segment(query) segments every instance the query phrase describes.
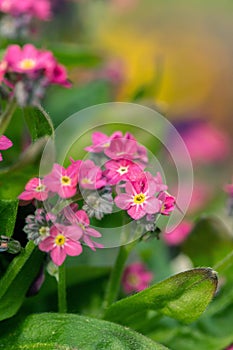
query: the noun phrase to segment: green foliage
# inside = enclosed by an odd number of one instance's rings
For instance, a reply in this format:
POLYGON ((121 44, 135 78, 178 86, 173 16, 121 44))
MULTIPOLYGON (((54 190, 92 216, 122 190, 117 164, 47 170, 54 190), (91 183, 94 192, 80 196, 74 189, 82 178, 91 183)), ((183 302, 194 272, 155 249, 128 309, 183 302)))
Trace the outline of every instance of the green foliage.
POLYGON ((37 250, 32 242, 29 242, 25 248, 21 252, 18 256, 16 256, 10 264, 5 274, 0 281, 0 321, 10 317, 14 316, 22 304, 24 300, 26 294, 31 284, 37 275, 39 271, 42 260, 43 254, 37 250))
POLYGON ((1 230, 1 234, 5 235, 10 237, 12 234, 14 229, 17 212, 18 204, 18 200, 6 200, 0 199, 0 218, 1 230))
POLYGON ((24 117, 26 121, 27 125, 33 141, 35 141, 40 138, 44 136, 52 136, 54 131, 52 122, 49 116, 41 106, 39 106, 36 108, 28 107, 23 109, 24 117))
POLYGON ((29 348, 27 349, 37 348, 41 350, 63 349, 72 350, 72 349, 87 350, 95 349, 102 350, 106 349, 123 350, 137 349, 144 350, 162 350, 167 348, 154 342, 151 340, 127 328, 108 322, 71 314, 61 314, 46 313, 28 316, 24 321, 19 323, 9 321, 2 323, 1 328, 2 337, 1 338, 1 346, 8 350, 16 350, 20 348, 29 348))
POLYGON ((206 268, 200 268, 198 269, 194 269, 177 274, 137 294, 121 300, 110 306, 107 310, 105 315, 105 319, 116 322, 125 323, 128 317, 147 310, 155 310, 162 314, 176 319, 186 323, 194 322, 205 310, 212 299, 217 287, 217 278, 216 274, 213 270, 206 268))

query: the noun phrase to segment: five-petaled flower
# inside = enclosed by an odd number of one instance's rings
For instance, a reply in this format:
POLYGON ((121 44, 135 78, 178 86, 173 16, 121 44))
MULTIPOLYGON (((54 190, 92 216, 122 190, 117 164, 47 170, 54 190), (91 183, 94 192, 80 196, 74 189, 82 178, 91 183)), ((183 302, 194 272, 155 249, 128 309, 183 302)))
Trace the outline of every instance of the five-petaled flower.
POLYGON ((46 238, 39 243, 39 249, 46 252, 50 253, 51 258, 55 265, 60 266, 64 261, 67 255, 72 256, 79 256, 82 252, 82 246, 79 240, 82 235, 82 231, 76 226, 65 226, 61 224, 55 224, 50 229, 50 236, 46 238))
POLYGON ((76 193, 77 190, 78 176, 77 168, 72 164, 66 169, 57 163, 53 165, 53 168, 50 174, 46 175, 44 178, 44 183, 50 191, 57 193, 61 198, 68 198, 73 197, 76 193))
POLYGON ((26 201, 31 201, 34 199, 41 201, 43 201, 47 199, 48 197, 48 189, 44 183, 43 179, 42 179, 35 177, 28 181, 28 182, 25 187, 25 191, 24 191, 17 197, 21 200, 26 201))

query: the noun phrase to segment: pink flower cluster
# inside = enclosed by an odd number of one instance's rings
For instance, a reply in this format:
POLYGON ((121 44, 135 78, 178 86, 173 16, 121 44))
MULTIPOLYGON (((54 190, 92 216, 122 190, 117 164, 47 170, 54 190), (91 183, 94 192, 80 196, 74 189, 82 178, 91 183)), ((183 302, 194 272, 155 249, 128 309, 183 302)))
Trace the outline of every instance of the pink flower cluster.
POLYGON ((85 244, 94 250, 103 246, 92 239, 102 237, 99 232, 90 227, 90 218, 95 217, 100 220, 104 215, 112 213, 114 203, 119 208, 126 211, 128 215, 144 227, 144 231, 154 231, 156 227, 156 215, 169 215, 175 208, 175 198, 167 192, 167 188, 158 172, 156 176, 145 170, 148 163, 147 150, 139 144, 130 132, 124 135, 119 131, 114 133, 109 137, 103 133, 97 132, 92 134, 93 144, 85 149, 92 154, 92 160, 78 160, 70 159, 70 165, 66 168, 57 163, 53 165, 52 171, 43 178, 33 178, 27 183, 24 191, 18 197, 24 204, 32 201, 39 207, 44 206, 49 213, 42 220, 35 217, 30 217, 25 228, 28 238, 34 240, 41 250, 49 252, 55 264, 60 265, 64 260, 66 255, 79 255, 82 251, 81 246, 77 247, 77 242, 85 244), (77 210, 76 200, 83 200, 82 210, 77 210), (54 209, 54 199, 57 201, 55 207, 60 209, 54 209), (101 158, 101 165, 97 165, 101 158), (32 230, 36 229, 37 234, 32 230))
POLYGON ((16 17, 24 15, 28 15, 28 16, 37 18, 41 20, 46 20, 50 19, 51 15, 51 4, 49 0, 22 0, 24 1, 16 0, 0 0, 0 11, 4 13, 10 14, 12 16, 16 17))
POLYGON ((4 84, 5 88, 9 88, 9 94, 14 94, 20 106, 21 105, 37 105, 43 97, 48 86, 52 84, 61 85, 65 87, 70 87, 71 85, 68 80, 65 67, 57 62, 52 52, 38 49, 33 44, 26 44, 22 47, 15 45, 8 46, 7 50, 0 64, 0 83, 4 84))
POLYGON ((140 262, 136 262, 129 265, 128 265, 123 274, 122 280, 122 284, 124 292, 127 294, 129 294, 133 292, 138 292, 143 290, 147 288, 153 278, 153 273, 147 270, 146 266, 140 262))

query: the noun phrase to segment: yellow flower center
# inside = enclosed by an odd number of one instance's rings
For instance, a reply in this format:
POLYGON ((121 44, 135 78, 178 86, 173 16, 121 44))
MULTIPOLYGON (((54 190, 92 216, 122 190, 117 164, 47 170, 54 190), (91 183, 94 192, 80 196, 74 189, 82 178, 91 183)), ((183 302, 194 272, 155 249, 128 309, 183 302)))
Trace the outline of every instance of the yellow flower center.
POLYGON ((66 239, 64 235, 60 234, 58 234, 55 239, 55 244, 58 246, 63 246, 65 243, 66 239))
POLYGON ((71 178, 67 176, 62 176, 61 179, 61 184, 64 186, 69 186, 71 183, 71 178))
POLYGON ((39 234, 42 236, 48 236, 50 231, 49 227, 45 226, 42 226, 39 230, 39 234))
POLYGON ((116 171, 121 175, 122 175, 128 172, 128 167, 130 166, 122 166, 116 171))
POLYGON ((83 183, 81 184, 92 184, 93 183, 90 179, 86 178, 83 178, 81 182, 83 183))
POLYGON ((104 148, 108 148, 110 146, 110 142, 107 142, 102 145, 104 148))
POLYGON ((145 194, 141 193, 136 195, 135 195, 133 199, 134 203, 137 204, 142 204, 146 199, 146 198, 145 194))
POLYGON ((1 63, 0 61, 0 68, 1 70, 5 70, 7 67, 7 62, 6 61, 2 61, 1 63))
POLYGON ((137 287, 139 283, 139 279, 137 275, 133 274, 129 274, 127 278, 127 281, 131 286, 136 287, 137 287))
POLYGON ((37 192, 41 192, 45 190, 45 185, 41 185, 43 184, 39 185, 38 185, 35 190, 37 192))
POLYGON ((34 68, 36 64, 36 61, 32 59, 25 59, 21 61, 20 64, 20 68, 24 69, 25 70, 29 70, 34 68))

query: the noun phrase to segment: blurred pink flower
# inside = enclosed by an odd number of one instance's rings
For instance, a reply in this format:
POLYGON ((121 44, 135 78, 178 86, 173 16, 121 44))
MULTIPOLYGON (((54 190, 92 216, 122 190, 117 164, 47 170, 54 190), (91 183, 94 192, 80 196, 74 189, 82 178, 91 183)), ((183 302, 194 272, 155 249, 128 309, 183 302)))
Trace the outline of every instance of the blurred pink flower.
POLYGON ((224 189, 226 193, 228 193, 232 198, 233 196, 233 182, 230 184, 225 185, 224 189))
POLYGON ((82 235, 82 232, 80 228, 76 226, 65 226, 60 224, 56 224, 50 228, 50 235, 43 240, 39 244, 39 249, 46 252, 50 253, 51 258, 55 265, 60 266, 64 261, 67 255, 72 256, 79 256, 82 252, 82 247, 79 241, 82 235))
POLYGON ((163 236, 164 239, 167 244, 172 246, 181 244, 187 237, 190 233, 192 229, 193 225, 191 223, 187 221, 183 221, 172 231, 168 233, 165 232, 163 236))
MULTIPOLYGON (((4 135, 1 135, 0 138, 0 150, 5 150, 13 146, 13 144, 11 140, 4 135)), ((3 157, 2 159, 2 155, 0 152, 0 161, 2 161, 3 157)))
POLYGON ((109 158, 114 159, 119 159, 123 158, 128 159, 134 159, 137 152, 137 143, 135 140, 131 140, 126 138, 116 138, 111 140, 111 143, 109 147, 105 149, 105 153, 109 158))
POLYGON ((52 172, 44 177, 44 183, 50 191, 57 193, 62 198, 69 198, 75 195, 77 190, 78 176, 78 174, 76 170, 76 167, 72 164, 66 169, 60 165, 58 164, 54 164, 53 167, 52 172))
POLYGON ((224 159, 229 155, 230 149, 230 142, 228 136, 222 131, 209 123, 205 121, 199 120, 192 120, 183 127, 181 125, 180 129, 178 124, 177 128, 181 135, 183 139, 190 154, 192 161, 196 163, 199 162, 203 163, 210 162, 220 161, 224 159))
POLYGON ((48 197, 48 189, 44 184, 43 180, 35 177, 36 178, 33 178, 26 184, 25 189, 18 197, 20 200, 26 201, 30 201, 34 199, 36 199, 40 201, 43 201, 47 199, 48 197))
POLYGON ((156 185, 151 174, 145 173, 144 172, 144 176, 136 181, 132 182, 126 182, 125 189, 126 193, 121 193, 116 196, 115 201, 116 205, 120 208, 127 211, 128 215, 130 215, 133 219, 138 220, 147 214, 154 214, 160 212, 161 207, 161 203, 158 199, 154 197, 156 190, 156 185))
POLYGON ((50 19, 51 15, 51 4, 49 0, 22 0, 24 1, 16 0, 0 0, 0 11, 11 15, 15 17, 23 15, 26 15, 30 16, 35 17, 41 20, 46 20, 50 19))
POLYGON ((119 131, 115 132, 110 136, 107 136, 107 135, 101 132, 93 132, 92 135, 92 140, 93 144, 92 145, 85 148, 86 151, 96 153, 104 152, 104 150, 110 146, 111 140, 115 138, 116 137, 122 137, 122 133, 119 131))
POLYGON ((136 262, 131 264, 127 267, 126 268, 123 274, 122 280, 122 284, 124 292, 127 294, 131 293, 136 291, 137 292, 141 291, 148 287, 153 278, 153 273, 147 270, 145 266, 145 265, 140 262, 136 262))
POLYGON ((106 185, 106 180, 103 178, 102 171, 98 166, 96 166, 94 162, 90 160, 85 160, 87 161, 83 161, 80 167, 79 172, 79 184, 82 188, 94 190, 94 189, 98 189, 106 185))

